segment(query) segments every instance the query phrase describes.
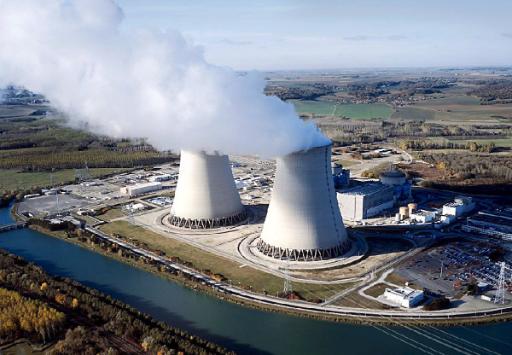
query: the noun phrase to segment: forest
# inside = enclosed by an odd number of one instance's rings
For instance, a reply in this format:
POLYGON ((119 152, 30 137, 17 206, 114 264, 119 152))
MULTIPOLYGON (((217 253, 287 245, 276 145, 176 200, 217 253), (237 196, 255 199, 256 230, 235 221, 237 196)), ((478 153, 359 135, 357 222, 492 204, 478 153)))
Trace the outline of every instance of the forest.
POLYGON ((119 354, 129 353, 174 354, 180 353, 195 354, 227 354, 227 350, 217 345, 162 322, 159 322, 129 306, 107 295, 69 279, 49 276, 42 268, 0 249, 0 346, 22 337, 29 339, 34 344, 54 342, 50 354, 96 354, 100 353, 119 354))

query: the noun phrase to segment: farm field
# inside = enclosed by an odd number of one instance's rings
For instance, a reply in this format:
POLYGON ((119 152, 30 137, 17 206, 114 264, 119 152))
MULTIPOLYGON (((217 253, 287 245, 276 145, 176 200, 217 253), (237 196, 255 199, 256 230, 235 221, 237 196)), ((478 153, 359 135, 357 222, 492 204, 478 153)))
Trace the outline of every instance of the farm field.
POLYGON ((503 123, 512 122, 512 104, 480 105, 480 101, 476 98, 469 96, 458 96, 456 95, 419 102, 411 106, 401 107, 392 115, 392 119, 435 121, 465 124, 486 123, 503 123))
POLYGON ((455 139, 449 140, 451 142, 463 144, 470 142, 474 142, 478 144, 485 144, 494 143, 496 147, 508 148, 512 148, 512 137, 506 137, 508 138, 498 139, 499 138, 493 139, 477 139, 459 140, 455 139))
POLYGON ((325 101, 313 101, 289 100, 294 104, 296 109, 299 114, 304 114, 327 115, 341 117, 348 117, 354 119, 366 119, 381 118, 386 119, 390 118, 393 112, 392 108, 388 105, 379 103, 365 104, 340 104, 338 105, 334 103, 325 101))
MULTIPOLYGON (((4 169, 0 169, 0 191, 23 190, 29 189, 33 187, 50 187, 50 172, 23 172, 16 170, 4 169)), ((53 172, 53 185, 58 185, 73 182, 75 178, 75 169, 64 169, 53 172)), ((98 177, 114 173, 119 173, 131 169, 113 168, 92 168, 88 170, 91 177, 98 177)))

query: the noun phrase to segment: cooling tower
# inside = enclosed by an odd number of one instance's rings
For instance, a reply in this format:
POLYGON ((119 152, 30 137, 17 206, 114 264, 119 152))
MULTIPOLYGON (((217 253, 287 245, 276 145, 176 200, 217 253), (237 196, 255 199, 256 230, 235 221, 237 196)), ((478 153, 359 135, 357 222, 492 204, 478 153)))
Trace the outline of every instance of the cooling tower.
POLYGON ((277 159, 276 173, 272 195, 261 237, 257 244, 258 250, 264 254, 278 259, 307 261, 327 259, 342 255, 349 246, 346 230, 343 224, 334 189, 331 168, 331 146, 327 145, 301 152, 297 152, 277 159))
POLYGON ((170 218, 170 223, 179 227, 198 229, 220 227, 239 223, 247 217, 235 185, 228 157, 224 155, 215 154, 211 155, 201 152, 182 151, 180 161, 179 176, 170 218))

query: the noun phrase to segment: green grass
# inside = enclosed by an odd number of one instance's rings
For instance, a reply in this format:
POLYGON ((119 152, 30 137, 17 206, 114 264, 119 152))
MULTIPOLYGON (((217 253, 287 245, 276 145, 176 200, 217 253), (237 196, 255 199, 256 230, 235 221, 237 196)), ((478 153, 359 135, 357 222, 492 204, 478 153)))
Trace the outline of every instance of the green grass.
POLYGON ((364 291, 364 293, 368 295, 376 298, 384 293, 386 288, 387 288, 391 287, 387 285, 382 283, 379 283, 375 285, 364 291))
MULTIPOLYGON (((50 187, 50 172, 22 172, 15 170, 10 170, 0 169, 0 192, 8 190, 25 190, 34 187, 50 187)), ((53 185, 58 185, 73 182, 75 178, 75 169, 65 169, 63 170, 55 171, 53 174, 53 185)), ((129 170, 130 169, 114 168, 93 168, 88 170, 92 177, 97 177, 123 171, 129 170)))
POLYGON ((390 117, 393 112, 392 108, 388 105, 379 103, 371 104, 340 104, 338 105, 332 102, 322 101, 313 101, 291 100, 299 114, 311 114, 328 116, 347 117, 354 119, 363 119, 382 118, 386 119, 390 117))
POLYGON ((110 208, 109 210, 104 213, 100 215, 97 215, 96 218, 97 218, 104 221, 110 221, 116 218, 124 217, 126 216, 120 208, 110 208))
POLYGON ((426 121, 435 119, 435 113, 431 111, 431 110, 408 106, 409 107, 400 107, 391 117, 392 119, 411 120, 415 121, 416 120, 426 121))
MULTIPOLYGON (((168 257, 172 256, 179 257, 181 260, 191 262, 196 269, 203 270, 209 270, 215 273, 220 273, 230 280, 235 285, 241 285, 247 287, 251 286, 254 291, 262 292, 264 290, 273 295, 283 290, 283 279, 279 277, 260 271, 231 260, 199 249, 183 242, 168 238, 139 226, 133 225, 125 221, 116 221, 101 226, 100 229, 109 234, 116 234, 135 241, 146 243, 151 249, 164 251, 168 257)), ((292 282, 293 290, 298 292, 308 299, 320 298, 324 299, 352 285, 350 283, 338 285, 322 285, 298 283, 292 282)))

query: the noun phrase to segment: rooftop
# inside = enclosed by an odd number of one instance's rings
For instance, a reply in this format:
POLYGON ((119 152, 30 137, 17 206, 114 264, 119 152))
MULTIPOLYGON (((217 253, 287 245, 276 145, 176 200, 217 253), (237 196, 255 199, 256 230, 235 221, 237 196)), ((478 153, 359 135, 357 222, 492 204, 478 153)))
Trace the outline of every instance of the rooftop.
POLYGON ((400 296, 404 298, 413 298, 423 293, 423 291, 418 290, 410 288, 411 287, 404 287, 400 288, 392 289, 386 288, 386 292, 392 293, 400 296))
POLYGON ((343 194, 356 195, 367 195, 377 193, 384 190, 391 188, 378 182, 373 182, 371 183, 364 183, 348 189, 346 190, 342 190, 336 192, 343 194))

